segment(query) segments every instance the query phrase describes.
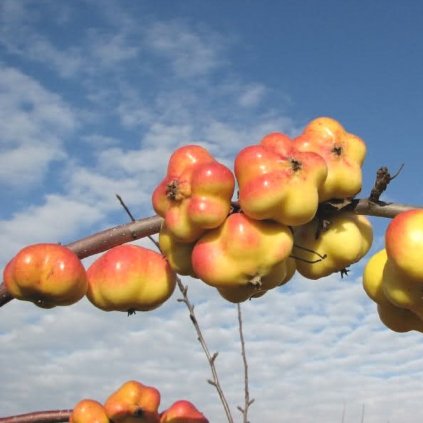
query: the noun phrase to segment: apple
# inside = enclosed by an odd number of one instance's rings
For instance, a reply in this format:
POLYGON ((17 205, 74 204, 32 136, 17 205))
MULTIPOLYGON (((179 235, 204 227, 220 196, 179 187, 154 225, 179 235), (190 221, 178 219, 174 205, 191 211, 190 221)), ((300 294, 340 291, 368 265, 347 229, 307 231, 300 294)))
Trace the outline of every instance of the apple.
POLYGON ((293 140, 297 150, 308 152, 314 152, 322 156, 326 162, 328 170, 327 177, 322 186, 319 192, 319 201, 321 202, 332 199, 341 199, 355 196, 361 190, 362 184, 362 166, 366 153, 366 147, 365 143, 362 139, 355 135, 346 131, 344 127, 335 119, 328 117, 319 117, 308 123, 301 134, 293 140))
POLYGON ((209 423, 209 421, 190 401, 184 400, 179 400, 174 403, 160 415, 160 423, 209 423))
POLYGON ((175 150, 171 156, 168 164, 167 175, 155 189, 152 195, 152 204, 156 213, 164 218, 166 226, 173 235, 181 241, 192 242, 199 238, 208 229, 215 228, 222 224, 231 209, 231 201, 235 185, 235 179, 231 170, 213 158, 205 148, 197 145, 186 145, 175 150))
POLYGON ((106 413, 105 409, 101 403, 95 400, 89 399, 83 399, 77 403, 74 407, 70 416, 69 423, 109 423, 110 421, 106 413))
POLYGON ((286 226, 273 221, 258 221, 250 218, 242 213, 232 213, 220 227, 209 231, 198 240, 194 247, 192 254, 192 265, 197 276, 206 283, 217 288, 233 287, 246 285, 258 289, 275 287, 285 279, 286 267, 282 262, 287 259, 292 250, 293 242, 293 237, 290 229, 286 226), (284 273, 280 272, 285 269, 284 273))
POLYGON ((41 308, 51 308, 57 306, 70 305, 77 302, 87 293, 87 276, 84 267, 78 257, 68 248, 59 244, 47 243, 40 243, 27 246, 18 252, 14 258, 8 262, 3 273, 3 279, 7 290, 13 298, 32 302, 41 308))
POLYGON ((423 284, 423 210, 419 209, 415 209, 400 213, 394 218, 390 222, 385 233, 385 244, 387 253, 390 260, 408 279, 413 280, 419 284, 423 284))
POLYGON ((145 385, 135 380, 131 380, 124 383, 105 400, 104 407, 109 418, 114 423, 159 423, 159 415, 158 410, 161 398, 160 392, 154 387, 145 385))
POLYGON ((303 276, 309 279, 318 279, 327 276, 336 272, 341 272, 351 265, 359 261, 367 253, 371 246, 373 239, 373 230, 370 222, 364 215, 357 215, 351 212, 341 212, 330 218, 328 228, 320 228, 320 221, 316 219, 304 225, 294 229, 294 246, 292 255, 296 258, 296 263, 297 271, 303 276))
POLYGON ((87 297, 92 304, 105 311, 148 311, 158 307, 171 297, 176 285, 176 275, 165 258, 159 253, 137 245, 129 244, 124 244, 112 248, 95 260, 87 270, 88 286, 87 297))
POLYGON ((302 152, 296 149, 290 138, 284 134, 276 132, 265 136, 258 145, 249 146, 240 151, 235 159, 235 173, 239 188, 239 203, 242 210, 249 217, 259 220, 271 219, 283 224, 291 226, 296 226, 304 224, 312 220, 316 213, 319 202, 319 191, 325 181, 327 173, 326 161, 319 155, 313 152, 302 152))

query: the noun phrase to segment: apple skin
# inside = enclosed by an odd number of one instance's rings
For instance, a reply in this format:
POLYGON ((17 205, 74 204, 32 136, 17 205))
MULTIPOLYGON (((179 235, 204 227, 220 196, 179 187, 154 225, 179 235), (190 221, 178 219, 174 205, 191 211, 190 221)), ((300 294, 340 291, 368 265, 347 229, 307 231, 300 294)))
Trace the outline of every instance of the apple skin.
POLYGON ((325 159, 328 169, 327 177, 319 193, 320 202, 336 198, 341 199, 351 197, 360 192, 362 185, 362 172, 361 168, 366 154, 366 146, 364 141, 357 136, 346 131, 344 127, 335 119, 328 117, 318 117, 307 124, 302 134, 294 139, 295 146, 301 151, 314 152, 321 155, 325 159))
POLYGON ((423 284, 423 210, 419 209, 415 209, 400 213, 394 218, 390 222, 385 233, 385 245, 388 256, 391 262, 408 278, 419 284, 423 284))
POLYGON ((159 246, 161 251, 168 261, 172 269, 179 275, 187 275, 195 278, 197 277, 192 267, 191 256, 195 243, 180 242, 168 229, 164 223, 159 231, 159 246))
POLYGON ((256 145, 249 146, 241 150, 235 158, 235 173, 239 188, 239 201, 242 211, 251 218, 259 220, 271 219, 289 226, 296 226, 304 224, 313 219, 316 213, 319 202, 319 190, 325 181, 327 173, 326 161, 319 155, 313 152, 302 152, 296 149, 291 139, 283 133, 274 132, 267 135, 256 145))
POLYGON ((148 311, 158 307, 171 297, 176 285, 176 275, 165 258, 159 253, 137 245, 125 244, 112 248, 95 260, 87 270, 88 282, 87 297, 92 304, 105 311, 148 311))
POLYGON ((171 405, 168 409, 161 413, 160 418, 160 423, 209 423, 209 421, 190 401, 184 400, 178 400, 171 405))
POLYGON ((161 398, 160 392, 154 387, 145 385, 140 382, 131 379, 123 384, 105 400, 104 407, 109 418, 113 423, 159 423, 159 415, 158 410, 161 398))
POLYGON ((280 273, 280 265, 291 254, 293 243, 293 237, 291 231, 287 226, 271 221, 258 221, 250 218, 242 213, 232 213, 220 227, 209 231, 198 240, 192 252, 192 262, 193 268, 198 277, 206 283, 217 288, 234 287, 244 285, 251 285, 259 289, 264 285, 268 288, 276 286, 281 283, 285 275, 280 273))
POLYGON ((378 304, 391 304, 384 293, 383 288, 383 274, 385 265, 388 260, 386 250, 382 249, 373 255, 367 262, 364 269, 363 274, 362 284, 365 291, 369 297, 371 299, 378 304))
POLYGON ((297 257, 296 262, 297 270, 302 276, 313 280, 321 278, 340 271, 357 262, 367 253, 371 246, 373 239, 373 231, 370 221, 364 216, 355 214, 351 212, 341 212, 330 219, 329 227, 325 230, 321 231, 317 238, 319 223, 316 219, 303 226, 294 229, 294 234, 295 244, 293 250, 293 256, 297 257), (326 255, 326 257, 317 262, 313 263, 319 257, 311 252, 317 252, 322 256, 326 255), (299 247, 305 247, 310 251, 304 251, 299 247))
POLYGON ((377 309, 379 317, 381 321, 385 326, 393 331, 401 333, 408 332, 414 330, 419 332, 423 332, 423 321, 415 314, 410 310, 398 307, 388 302, 381 304, 377 304, 377 309))
POLYGON ((51 308, 57 306, 64 306, 73 304, 80 300, 86 293, 88 285, 86 271, 79 258, 68 248, 58 244, 48 243, 40 243, 27 246, 20 250, 6 266, 3 273, 3 279, 8 292, 16 299, 29 301, 42 308, 51 308))
POLYGON ((110 421, 106 413, 105 409, 101 403, 95 400, 89 399, 83 399, 77 403, 74 407, 70 416, 69 423, 109 423, 110 421))
POLYGON ((408 279, 406 275, 403 273, 388 259, 384 267, 382 285, 384 294, 391 303, 398 307, 410 310, 421 319, 423 319, 423 285, 417 284, 412 280, 408 279))

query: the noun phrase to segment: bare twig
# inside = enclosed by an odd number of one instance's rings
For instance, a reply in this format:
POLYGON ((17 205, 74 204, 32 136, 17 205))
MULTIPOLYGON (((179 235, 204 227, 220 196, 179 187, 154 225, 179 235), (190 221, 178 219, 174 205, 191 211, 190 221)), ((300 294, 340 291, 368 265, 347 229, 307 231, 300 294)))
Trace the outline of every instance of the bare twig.
POLYGON ((68 422, 71 414, 73 410, 54 410, 50 411, 40 411, 18 415, 7 417, 0 417, 0 423, 49 423, 68 422))
POLYGON ((188 290, 188 286, 184 285, 179 277, 177 277, 177 284, 180 291, 183 297, 177 300, 180 302, 183 302, 186 306, 188 310, 191 321, 195 329, 197 334, 197 338, 200 343, 203 350, 207 358, 212 374, 212 380, 208 379, 208 383, 215 387, 218 393, 221 402, 224 408, 227 419, 229 423, 233 423, 234 421, 230 409, 229 405, 227 401, 220 383, 215 363, 218 353, 216 352, 211 354, 209 350, 200 328, 199 324, 194 312, 194 305, 190 301, 187 294, 188 290))
POLYGON ((254 399, 250 399, 249 394, 248 366, 246 354, 245 343, 243 333, 242 316, 240 303, 237 304, 238 320, 239 331, 240 337, 241 349, 241 353, 243 361, 244 371, 244 407, 237 406, 238 410, 243 414, 243 423, 249 423, 248 418, 248 410, 251 405, 254 401, 254 399))

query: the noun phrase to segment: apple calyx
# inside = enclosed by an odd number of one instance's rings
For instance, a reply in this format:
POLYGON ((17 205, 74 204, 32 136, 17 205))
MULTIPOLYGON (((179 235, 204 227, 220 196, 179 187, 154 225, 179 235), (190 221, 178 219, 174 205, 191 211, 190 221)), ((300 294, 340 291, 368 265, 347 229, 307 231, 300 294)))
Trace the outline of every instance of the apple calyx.
POLYGON ((337 156, 341 156, 343 152, 343 150, 342 146, 334 146, 332 150, 330 151, 333 153, 337 156))
POLYGON ((291 166, 293 171, 296 172, 302 169, 302 162, 294 158, 291 158, 290 161, 291 166))
POLYGON ((180 181, 176 179, 173 180, 167 184, 166 189, 166 195, 168 199, 176 201, 181 201, 184 197, 185 196, 181 193, 180 186, 180 181))

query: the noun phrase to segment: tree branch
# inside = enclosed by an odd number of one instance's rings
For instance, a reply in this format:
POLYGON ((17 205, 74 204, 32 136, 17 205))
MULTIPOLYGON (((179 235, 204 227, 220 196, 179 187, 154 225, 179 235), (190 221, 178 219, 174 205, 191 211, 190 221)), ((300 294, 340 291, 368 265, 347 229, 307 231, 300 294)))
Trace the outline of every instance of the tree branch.
POLYGON ((0 423, 47 423, 68 422, 71 414, 73 410, 54 410, 50 411, 41 411, 29 413, 7 417, 0 417, 0 423))
MULTIPOLYGON (((115 246, 143 238, 158 233, 160 229, 163 219, 156 215, 107 229, 89 236, 66 245, 69 248, 81 259, 107 250, 115 246)), ((423 208, 422 206, 407 205, 396 203, 387 203, 379 202, 375 203, 367 199, 355 199, 348 202, 343 209, 353 211, 358 214, 388 218, 392 218, 404 211, 417 208, 423 208)), ((3 282, 0 286, 0 307, 6 304, 13 299, 7 291, 3 282)))

